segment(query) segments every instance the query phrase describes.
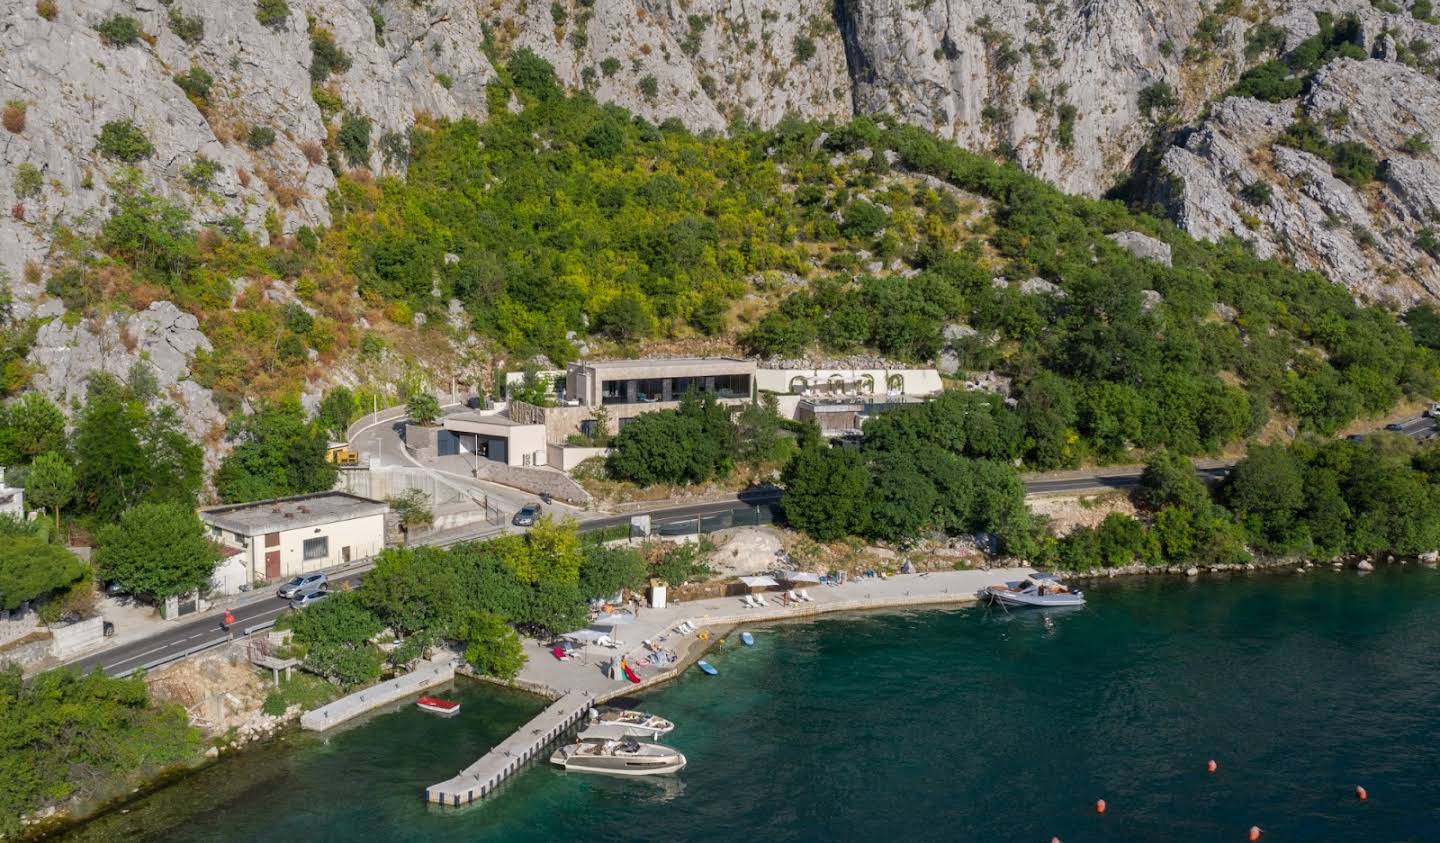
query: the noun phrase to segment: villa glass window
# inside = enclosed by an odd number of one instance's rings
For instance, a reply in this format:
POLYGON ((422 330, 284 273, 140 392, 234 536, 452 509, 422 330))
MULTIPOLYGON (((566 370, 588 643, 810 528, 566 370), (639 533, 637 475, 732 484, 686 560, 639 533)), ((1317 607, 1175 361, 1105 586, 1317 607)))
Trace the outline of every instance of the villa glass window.
POLYGON ((717 375, 714 380, 716 393, 723 398, 737 398, 748 397, 750 393, 750 376, 745 374, 717 375))
POLYGON ((642 379, 637 381, 637 399, 642 402, 653 402, 662 400, 663 394, 663 379, 642 379))
POLYGON ((603 404, 610 404, 623 403, 626 399, 626 381, 622 380, 607 380, 601 382, 601 400, 603 404))

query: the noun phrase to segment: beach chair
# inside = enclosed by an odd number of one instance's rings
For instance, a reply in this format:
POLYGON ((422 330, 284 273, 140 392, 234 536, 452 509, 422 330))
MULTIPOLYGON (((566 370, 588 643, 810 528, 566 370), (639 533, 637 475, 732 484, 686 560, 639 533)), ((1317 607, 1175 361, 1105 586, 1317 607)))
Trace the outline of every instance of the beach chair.
POLYGON ((754 597, 750 594, 746 594, 742 600, 742 604, 746 609, 755 608, 754 597))
POLYGON ((796 593, 799 600, 806 602, 812 602, 813 598, 808 593, 808 589, 801 589, 796 593))
POLYGON ((753 595, 755 601, 758 606, 763 607, 768 607, 768 604, 765 600, 762 595, 753 595))

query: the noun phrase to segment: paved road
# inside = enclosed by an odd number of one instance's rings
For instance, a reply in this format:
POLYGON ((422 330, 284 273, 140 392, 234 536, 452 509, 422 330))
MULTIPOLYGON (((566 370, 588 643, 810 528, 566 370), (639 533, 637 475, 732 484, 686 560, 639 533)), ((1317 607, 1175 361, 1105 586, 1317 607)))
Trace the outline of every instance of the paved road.
MULTIPOLYGON (((111 673, 129 670, 154 661, 183 653, 190 648, 221 635, 218 617, 210 616, 188 622, 181 622, 157 635, 77 660, 73 664, 86 670, 98 666, 111 673)), ((650 514, 653 521, 673 521, 724 512, 745 505, 761 505, 779 501, 781 494, 778 489, 766 488, 740 493, 734 497, 705 503, 655 507, 641 512, 585 518, 580 525, 582 532, 628 523, 633 514, 650 514)), ((1027 494, 1049 494, 1132 489, 1139 483, 1139 468, 1098 475, 1052 479, 1033 479, 1026 482, 1027 494)), ((252 625, 272 620, 289 605, 271 592, 269 596, 257 596, 254 602, 233 609, 237 633, 252 625)), ((1436 434, 1437 426, 1434 419, 1418 417, 1399 422, 1399 432, 1418 439, 1428 439, 1436 434)), ((1229 466, 1196 469, 1203 478, 1217 481, 1229 473, 1229 466)), ((368 569, 367 565, 349 570, 331 581, 338 582, 357 580, 368 569)))

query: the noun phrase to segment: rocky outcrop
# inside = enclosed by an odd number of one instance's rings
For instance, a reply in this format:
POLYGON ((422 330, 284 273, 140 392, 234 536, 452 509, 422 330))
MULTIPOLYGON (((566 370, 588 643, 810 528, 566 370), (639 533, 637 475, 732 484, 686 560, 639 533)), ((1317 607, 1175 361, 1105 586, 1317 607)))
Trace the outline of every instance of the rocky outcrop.
POLYGON ((33 386, 65 407, 83 400, 89 373, 103 371, 125 380, 137 364, 144 364, 154 376, 161 395, 176 403, 191 435, 204 442, 225 420, 207 389, 190 379, 189 361, 197 351, 211 349, 210 342, 199 329, 196 317, 178 309, 172 302, 155 302, 145 310, 134 315, 113 314, 102 321, 80 320, 73 325, 64 320, 52 320, 40 328, 29 359, 37 366, 33 386))
POLYGON ((1318 73, 1310 91, 1302 99, 1272 104, 1234 97, 1220 104, 1202 126, 1164 156, 1162 196, 1180 224, 1194 236, 1213 240, 1232 235, 1250 243, 1261 256, 1279 256, 1302 267, 1320 270, 1364 299, 1407 303, 1440 294, 1440 246, 1429 239, 1440 205, 1440 162, 1429 145, 1440 136, 1440 82, 1406 65, 1379 60, 1346 60, 1334 61, 1318 73), (1355 186, 1338 177, 1330 164, 1313 154, 1275 142, 1302 115, 1318 126, 1328 144, 1361 143, 1370 149, 1381 163, 1376 182, 1355 186))
POLYGON ((1172 251, 1169 245, 1155 238, 1136 231, 1115 232, 1107 236, 1110 240, 1136 257, 1160 263, 1167 267, 1172 265, 1172 251))

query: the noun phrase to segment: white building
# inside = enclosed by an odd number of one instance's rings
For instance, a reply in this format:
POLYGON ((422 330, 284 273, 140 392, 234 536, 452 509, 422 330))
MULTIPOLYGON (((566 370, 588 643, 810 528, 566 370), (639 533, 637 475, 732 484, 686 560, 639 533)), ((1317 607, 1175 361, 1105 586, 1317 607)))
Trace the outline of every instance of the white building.
POLYGON ((214 576, 214 590, 226 593, 244 582, 273 581, 374 556, 385 547, 385 516, 389 509, 387 503, 342 492, 325 492, 308 495, 206 509, 198 514, 213 538, 223 546, 225 557, 214 576))

